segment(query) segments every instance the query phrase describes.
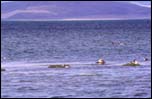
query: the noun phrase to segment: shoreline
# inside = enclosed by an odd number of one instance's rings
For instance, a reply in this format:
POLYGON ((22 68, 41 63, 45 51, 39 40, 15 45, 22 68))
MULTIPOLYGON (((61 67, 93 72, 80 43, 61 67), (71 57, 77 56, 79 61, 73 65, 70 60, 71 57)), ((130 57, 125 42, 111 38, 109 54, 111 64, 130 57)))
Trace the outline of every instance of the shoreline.
POLYGON ((15 22, 13 21, 18 22, 65 22, 63 21, 67 22, 66 21, 68 22, 73 21, 71 22, 75 21, 77 22, 84 21, 123 21, 134 20, 132 21, 136 20, 134 21, 139 20, 147 20, 151 21, 151 18, 141 18, 133 19, 135 18, 131 19, 123 19, 119 18, 121 19, 12 19, 8 20, 10 19, 6 20, 1 19, 2 22, 15 22))

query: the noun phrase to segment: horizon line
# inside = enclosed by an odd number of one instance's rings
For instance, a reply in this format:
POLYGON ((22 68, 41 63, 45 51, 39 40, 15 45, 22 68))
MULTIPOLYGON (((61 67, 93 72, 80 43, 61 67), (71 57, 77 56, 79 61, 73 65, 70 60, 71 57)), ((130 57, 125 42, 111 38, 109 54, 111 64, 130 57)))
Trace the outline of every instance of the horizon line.
POLYGON ((100 21, 109 20, 151 20, 151 18, 108 18, 110 19, 106 18, 104 19, 1 19, 1 21, 99 21, 102 20, 100 21))

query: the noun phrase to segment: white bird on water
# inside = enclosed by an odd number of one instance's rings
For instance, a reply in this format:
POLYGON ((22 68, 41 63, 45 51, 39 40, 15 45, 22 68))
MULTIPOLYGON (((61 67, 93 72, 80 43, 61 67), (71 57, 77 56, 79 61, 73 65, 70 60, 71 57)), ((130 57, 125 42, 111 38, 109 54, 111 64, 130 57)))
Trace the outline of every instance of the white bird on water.
POLYGON ((105 64, 105 61, 101 58, 96 62, 99 64, 105 64))

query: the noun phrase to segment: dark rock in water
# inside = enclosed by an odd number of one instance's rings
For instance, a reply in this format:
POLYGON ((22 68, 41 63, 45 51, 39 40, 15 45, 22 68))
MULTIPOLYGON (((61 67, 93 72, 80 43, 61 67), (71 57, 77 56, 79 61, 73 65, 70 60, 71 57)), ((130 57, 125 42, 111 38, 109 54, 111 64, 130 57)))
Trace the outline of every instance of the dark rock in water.
POLYGON ((1 71, 7 71, 3 68, 1 68, 1 71))
POLYGON ((124 66, 140 66, 139 62, 138 64, 136 64, 131 62, 123 65, 124 66))
POLYGON ((71 66, 67 64, 61 65, 57 65, 59 64, 55 65, 49 65, 48 68, 69 68, 71 66))

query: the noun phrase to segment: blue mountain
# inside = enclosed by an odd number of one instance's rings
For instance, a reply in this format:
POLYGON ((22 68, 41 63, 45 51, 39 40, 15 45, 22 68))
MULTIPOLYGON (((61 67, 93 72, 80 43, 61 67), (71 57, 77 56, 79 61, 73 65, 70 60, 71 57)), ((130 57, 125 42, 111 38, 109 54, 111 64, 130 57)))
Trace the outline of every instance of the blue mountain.
POLYGON ((17 20, 18 19, 46 19, 44 20, 51 19, 146 19, 150 19, 151 15, 151 9, 152 8, 144 7, 126 2, 102 1, 15 1, 14 2, 4 3, 1 4, 1 13, 2 13, 1 17, 2 21, 4 19, 13 19, 17 20))

